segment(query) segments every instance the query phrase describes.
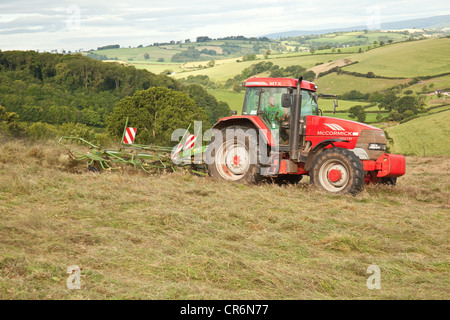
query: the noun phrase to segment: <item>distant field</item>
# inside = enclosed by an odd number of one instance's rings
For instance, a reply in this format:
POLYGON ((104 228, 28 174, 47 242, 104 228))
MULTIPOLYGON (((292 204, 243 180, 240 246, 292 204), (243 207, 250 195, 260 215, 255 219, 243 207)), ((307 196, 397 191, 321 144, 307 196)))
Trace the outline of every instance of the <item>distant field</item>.
POLYGON ((387 42, 387 40, 391 39, 395 41, 406 40, 409 36, 397 33, 375 32, 369 32, 366 34, 362 31, 360 32, 354 32, 340 33, 328 34, 320 38, 308 40, 307 43, 329 44, 332 45, 346 43, 354 41, 358 41, 372 45, 374 41, 380 42, 381 41, 387 42), (358 39, 358 36, 363 37, 358 39))
POLYGON ((120 60, 132 62, 129 59, 140 61, 157 62, 158 59, 163 58, 166 62, 170 62, 173 55, 182 51, 187 48, 181 48, 180 49, 178 45, 174 45, 169 47, 172 49, 165 49, 160 47, 156 47, 130 48, 111 49, 94 51, 94 53, 101 55, 106 55, 111 58, 117 57, 120 60), (146 60, 144 57, 145 52, 149 54, 149 59, 146 60))
MULTIPOLYGON (((355 118, 351 118, 349 115, 349 113, 335 113, 337 114, 329 113, 323 113, 323 116, 331 117, 336 118, 348 120, 357 121, 357 119, 355 118)), ((379 121, 376 119, 377 115, 376 113, 367 113, 365 123, 374 123, 379 121)), ((386 116, 386 114, 382 114, 382 116, 386 116)))
POLYGON ((318 91, 324 93, 337 94, 341 94, 353 90, 357 90, 363 93, 371 92, 386 89, 409 81, 408 79, 402 80, 392 80, 372 78, 357 77, 349 75, 332 73, 325 76, 319 78, 315 81, 318 86, 318 91))
POLYGON ((161 63, 153 62, 155 63, 141 62, 133 62, 133 65, 138 69, 144 69, 154 73, 157 74, 167 70, 170 70, 176 73, 181 71, 184 69, 182 69, 180 64, 171 64, 161 63))
MULTIPOLYGON (((415 92, 419 92, 419 93, 423 92, 425 86, 425 92, 432 92, 436 90, 443 89, 450 89, 450 75, 446 75, 448 76, 439 77, 421 81, 420 83, 417 83, 403 90, 411 89, 415 92)), ((450 72, 450 69, 448 69, 447 72, 450 72)))
POLYGON ((411 77, 433 75, 441 74, 450 70, 450 38, 444 38, 442 39, 434 39, 405 42, 389 45, 357 55, 351 56, 352 61, 358 61, 360 63, 346 67, 345 70, 366 73, 370 71, 378 75, 397 77, 411 77))
POLYGON ((404 154, 423 156, 425 147, 425 155, 441 155, 450 154, 450 145, 449 141, 450 133, 450 110, 426 116, 424 116, 405 123, 393 126, 386 129, 390 137, 394 138, 394 143, 393 148, 394 152, 404 154))
MULTIPOLYGON (((215 67, 193 71, 177 73, 174 78, 185 78, 191 75, 207 75, 214 81, 223 82, 230 78, 232 78, 236 75, 241 73, 243 69, 249 67, 250 65, 258 63, 262 61, 271 61, 274 65, 278 65, 281 67, 285 67, 293 65, 299 65, 306 68, 309 68, 317 64, 344 58, 344 55, 332 54, 328 55, 308 55, 296 57, 282 58, 274 58, 242 62, 236 62, 237 59, 229 59, 224 63, 219 63, 219 60, 215 67)), ((196 64, 194 61, 192 64, 196 64)))
MULTIPOLYGON (((342 100, 338 99, 338 106, 336 110, 341 110, 341 111, 350 109, 353 106, 357 105, 366 106, 370 104, 366 102, 353 101, 347 100, 342 100)), ((319 98, 318 101, 319 107, 324 111, 333 111, 333 101, 334 100, 330 99, 319 98)))
POLYGON ((234 110, 238 112, 238 114, 241 114, 242 109, 245 95, 245 91, 244 90, 239 93, 230 90, 224 89, 208 89, 208 93, 212 94, 218 101, 223 101, 228 103, 230 107, 231 110, 234 110))

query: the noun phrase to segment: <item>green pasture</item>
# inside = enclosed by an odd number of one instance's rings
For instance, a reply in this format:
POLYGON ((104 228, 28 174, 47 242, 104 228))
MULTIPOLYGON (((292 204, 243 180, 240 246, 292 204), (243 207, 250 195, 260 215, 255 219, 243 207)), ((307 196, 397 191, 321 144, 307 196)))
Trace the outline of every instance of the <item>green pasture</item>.
POLYGON ((315 82, 318 86, 318 91, 324 93, 337 94, 341 94, 352 90, 356 90, 364 93, 377 91, 387 89, 400 84, 407 83, 410 79, 403 79, 397 80, 373 78, 358 77, 344 74, 331 73, 327 75, 319 78, 315 82))
POLYGON ((405 123, 393 126, 386 129, 390 137, 394 139, 393 152, 410 155, 424 156, 424 152, 426 156, 435 155, 444 155, 450 153, 450 145, 449 140, 450 132, 450 128, 449 124, 450 120, 450 110, 445 111, 429 115, 423 116, 405 123))
POLYGON ((394 77, 416 77, 434 75, 440 74, 450 70, 450 38, 444 38, 442 39, 433 39, 403 42, 385 46, 356 55, 351 56, 352 61, 359 61, 359 63, 346 67, 345 70, 358 72, 362 73, 373 72, 378 75, 394 77))
POLYGON ((223 89, 208 89, 208 93, 212 94, 218 101, 223 101, 229 104, 231 110, 234 110, 238 112, 238 114, 241 114, 242 109, 245 95, 245 91, 244 90, 239 93, 236 92, 231 90, 223 89))

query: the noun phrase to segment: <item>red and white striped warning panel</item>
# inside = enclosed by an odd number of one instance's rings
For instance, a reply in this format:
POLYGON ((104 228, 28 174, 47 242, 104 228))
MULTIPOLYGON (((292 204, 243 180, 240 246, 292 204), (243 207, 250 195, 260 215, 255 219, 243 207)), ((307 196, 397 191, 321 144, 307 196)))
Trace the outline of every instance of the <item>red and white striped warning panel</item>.
POLYGON ((134 141, 137 129, 138 128, 127 127, 125 133, 124 137, 124 141, 122 141, 126 144, 130 144, 134 141))
POLYGON ((183 147, 183 144, 181 143, 179 144, 178 145, 175 150, 172 154, 172 159, 174 159, 178 158, 178 156, 181 151, 183 147))
POLYGON ((184 148, 185 149, 187 150, 193 148, 194 145, 196 141, 197 137, 196 135, 191 135, 191 134, 187 137, 186 142, 184 148))

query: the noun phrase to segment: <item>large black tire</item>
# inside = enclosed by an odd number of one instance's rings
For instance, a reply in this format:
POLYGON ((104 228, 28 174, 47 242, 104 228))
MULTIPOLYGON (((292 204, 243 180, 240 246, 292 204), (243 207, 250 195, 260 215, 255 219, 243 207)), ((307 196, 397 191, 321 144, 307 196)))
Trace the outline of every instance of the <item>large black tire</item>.
POLYGON ((363 164, 355 154, 347 149, 341 148, 331 148, 325 150, 317 155, 313 161, 310 173, 311 183, 320 188, 330 192, 356 194, 362 190, 365 181, 364 176, 363 164))
POLYGON ((249 184, 257 184, 265 178, 261 174, 259 159, 258 136, 253 128, 237 126, 230 126, 223 129, 215 135, 206 150, 206 163, 209 176, 215 179, 231 181, 249 184), (236 130, 234 134, 226 136, 228 130, 236 130))

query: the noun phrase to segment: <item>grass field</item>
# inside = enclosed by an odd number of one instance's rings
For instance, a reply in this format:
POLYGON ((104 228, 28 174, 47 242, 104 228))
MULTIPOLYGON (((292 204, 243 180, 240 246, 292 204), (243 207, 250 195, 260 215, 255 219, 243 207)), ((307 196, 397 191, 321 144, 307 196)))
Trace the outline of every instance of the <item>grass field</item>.
MULTIPOLYGON (((329 113, 323 113, 323 116, 331 117, 336 118, 348 120, 357 121, 357 119, 355 118, 351 118, 349 115, 349 113, 335 113, 337 114, 329 113)), ((365 123, 373 123, 378 122, 377 118, 376 120, 377 114, 375 113, 367 113, 366 116, 365 123)), ((386 116, 386 114, 382 114, 382 116, 386 116)))
MULTIPOLYGON (((366 106, 370 104, 366 102, 353 101, 347 100, 338 100, 338 106, 336 109, 337 111, 341 110, 342 111, 350 109, 353 106, 357 105, 366 106)), ((333 100, 331 99, 319 98, 318 101, 319 108, 323 111, 333 111, 333 100)))
POLYGON ((349 57, 353 61, 359 61, 359 63, 344 68, 345 70, 366 73, 370 71, 378 75, 397 77, 410 77, 435 75, 450 71, 450 56, 448 53, 450 50, 450 38, 444 38, 442 39, 433 39, 417 41, 405 42, 389 45, 357 55, 349 57))
POLYGON ((245 91, 241 91, 240 93, 235 92, 235 91, 224 89, 208 89, 208 93, 212 94, 218 101, 223 101, 228 103, 230 107, 231 110, 234 110, 238 112, 238 114, 241 114, 243 106, 245 95, 245 91))
POLYGON ((109 49, 105 50, 98 50, 93 52, 100 55, 105 55, 110 58, 117 57, 119 60, 132 62, 137 61, 157 62, 158 59, 163 58, 166 62, 170 62, 173 55, 182 51, 187 48, 181 48, 177 45, 173 45, 168 49, 160 47, 156 47, 130 48, 109 49), (149 59, 147 60, 144 59, 144 54, 149 53, 149 59), (133 61, 129 61, 132 59, 133 61))
POLYGON ((3 141, 0 149, 0 299, 449 299, 448 216, 450 193, 450 157, 425 158, 407 157, 407 175, 400 178, 396 187, 369 186, 357 197, 328 194, 314 190, 305 180, 298 186, 281 187, 274 185, 249 186, 212 181, 181 172, 156 176, 131 171, 96 174, 80 173, 81 167, 70 165, 64 151, 51 144, 30 145, 15 141, 3 141), (366 286, 368 265, 378 265, 381 270, 381 290, 369 290, 366 286), (67 267, 72 265, 81 267, 81 290, 67 290, 67 267))
POLYGON ((439 155, 450 154, 450 145, 449 141, 450 133, 450 127, 448 124, 450 120, 450 110, 430 115, 423 116, 405 123, 393 126, 386 129, 390 137, 394 139, 393 151, 397 153, 413 155, 439 155))
MULTIPOLYGON (((441 89, 442 90, 446 89, 450 89, 450 75, 439 77, 438 77, 426 80, 424 80, 411 86, 404 90, 410 89, 414 91, 415 92, 419 92, 419 93, 423 92, 424 89, 426 93, 427 92, 430 92, 441 89)), ((450 69, 446 71, 450 72, 450 69)))
POLYGON ((325 76, 318 78, 315 82, 318 86, 318 91, 324 93, 337 94, 341 94, 352 90, 356 90, 364 93, 377 91, 386 89, 400 84, 406 83, 410 80, 393 80, 372 78, 356 77, 351 75, 331 73, 325 76))
POLYGON ((269 61, 281 67, 285 67, 293 65, 299 65, 306 68, 310 68, 317 64, 344 58, 345 55, 332 54, 328 55, 318 55, 309 55, 284 58, 274 58, 240 62, 236 62, 237 59, 227 59, 225 63, 218 63, 215 67, 179 73, 174 76, 176 78, 185 78, 191 75, 207 75, 214 81, 223 82, 230 78, 232 78, 236 75, 240 74, 242 70, 254 64, 264 61, 269 61))

